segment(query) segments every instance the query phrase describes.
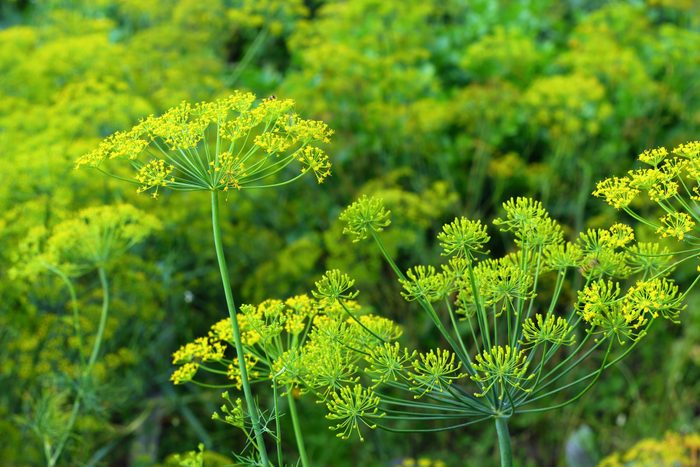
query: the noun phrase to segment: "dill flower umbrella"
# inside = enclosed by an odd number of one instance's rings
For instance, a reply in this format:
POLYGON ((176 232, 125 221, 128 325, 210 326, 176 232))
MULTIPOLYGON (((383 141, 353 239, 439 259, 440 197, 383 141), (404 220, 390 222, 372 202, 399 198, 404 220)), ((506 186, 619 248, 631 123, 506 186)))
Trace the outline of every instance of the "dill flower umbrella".
POLYGON ((78 159, 77 167, 88 166, 135 185, 138 192, 149 193, 155 198, 164 190, 210 192, 214 243, 227 305, 240 378, 260 460, 265 466, 269 463, 257 408, 250 388, 246 357, 243 347, 222 239, 219 209, 219 193, 250 189, 276 187, 291 183, 308 173, 313 173, 320 184, 330 173, 330 159, 318 145, 328 142, 332 132, 322 121, 304 119, 295 113, 293 100, 271 98, 259 100, 251 93, 237 91, 227 97, 210 102, 192 104, 185 102, 170 109, 160 116, 150 116, 129 130, 116 133, 107 138, 94 150, 78 159), (297 166, 297 171, 290 170, 290 166, 297 166))
MULTIPOLYGON (((437 237, 447 262, 441 265, 417 265, 403 272, 385 249, 380 233, 391 225, 390 213, 380 199, 363 196, 341 213, 340 219, 346 223, 345 231, 355 242, 372 238, 401 283, 403 299, 416 304, 427 316, 447 346, 423 351, 409 349, 376 335, 374 345, 360 349, 362 362, 357 379, 336 392, 328 403, 329 419, 336 420, 344 438, 374 427, 400 432, 427 432, 451 430, 488 420, 494 420, 502 465, 513 465, 508 420, 519 414, 549 411, 574 403, 593 387, 604 371, 626 356, 640 343, 657 318, 677 322, 686 297, 667 275, 677 266, 668 250, 653 242, 636 242, 633 228, 619 223, 607 229, 588 229, 574 241, 565 241, 563 228, 551 217, 540 202, 527 198, 514 198, 503 204, 504 215, 492 222, 501 232, 512 235, 513 247, 501 258, 491 258, 487 249, 490 238, 487 227, 477 220, 459 218, 445 225, 437 237), (566 300, 565 286, 581 283, 574 304, 566 300), (559 393, 564 398, 546 402, 559 393), (416 425, 405 429, 405 422, 416 425), (400 420, 404 427, 393 425, 400 420)), ((329 290, 340 305, 357 294, 348 292, 349 277, 328 288, 327 283, 343 274, 335 272, 317 283, 317 289, 329 290)))
POLYGON ((629 170, 625 177, 612 177, 599 182, 593 195, 603 199, 611 206, 626 213, 639 222, 649 227, 662 238, 674 239, 689 246, 687 250, 678 253, 687 259, 695 257, 700 253, 700 236, 696 227, 700 220, 699 210, 700 206, 700 141, 691 141, 677 146, 670 151, 663 147, 645 150, 638 156, 638 160, 644 164, 643 168, 629 170), (658 207, 660 215, 654 219, 640 213, 638 209, 644 202, 658 207))
MULTIPOLYGON (((313 296, 301 295, 282 300, 270 299, 256 305, 242 305, 239 320, 242 342, 246 357, 246 366, 251 382, 272 386, 274 405, 268 422, 275 434, 278 465, 285 465, 281 447, 280 402, 285 398, 291 420, 301 465, 306 466, 313 464, 306 451, 301 421, 295 398, 308 395, 329 407, 328 419, 339 421, 331 428, 338 431, 338 437, 348 438, 354 432, 362 439, 361 427, 366 425, 369 413, 379 414, 373 404, 376 399, 371 390, 356 384, 360 378, 363 357, 375 346, 397 340, 403 331, 391 320, 369 313, 353 300, 352 281, 337 270, 327 272, 318 282, 313 296)), ((225 402, 212 418, 246 431, 240 398, 232 401, 228 391, 240 390, 242 385, 241 372, 226 356, 226 350, 234 346, 230 325, 224 319, 212 325, 206 335, 184 345, 173 354, 173 362, 177 367, 170 378, 174 384, 192 384, 225 390, 222 396, 225 402)), ((238 461, 244 464, 254 464, 253 460, 238 455, 238 461)))

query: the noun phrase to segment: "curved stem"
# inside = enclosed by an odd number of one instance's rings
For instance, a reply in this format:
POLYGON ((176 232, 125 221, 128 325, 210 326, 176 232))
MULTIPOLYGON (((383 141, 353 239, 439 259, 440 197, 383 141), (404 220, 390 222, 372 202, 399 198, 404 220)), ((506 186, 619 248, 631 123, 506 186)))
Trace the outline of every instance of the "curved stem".
MULTIPOLYGON (((423 298, 417 298, 418 303, 428 315, 431 320, 435 324, 436 328, 452 348, 459 359, 465 367, 471 367, 471 363, 469 359, 468 355, 463 355, 461 350, 442 323, 431 303, 423 298)), ((375 231, 371 230, 370 232, 375 242, 385 259, 400 280, 407 281, 406 277, 398 267, 393 259, 384 246, 382 241, 375 231)))
MULTIPOLYGON (((80 410, 83 396, 83 390, 82 386, 86 378, 90 376, 93 367, 99 354, 104 335, 109 309, 109 285, 104 268, 100 266, 98 273, 103 293, 103 297, 101 313, 97 333, 87 365, 83 367, 78 384, 77 392, 65 430, 53 454, 47 459, 47 463, 50 467, 56 465, 61 455, 75 423, 80 410)), ((75 292, 70 284, 71 298, 75 300, 75 292)), ((77 314, 77 306, 74 300, 74 313, 77 314)), ((83 360, 81 352, 81 361, 83 360)))
POLYGON ((488 416, 462 423, 443 427, 420 429, 415 428, 411 429, 401 429, 393 428, 377 423, 377 427, 381 429, 389 432, 398 433, 412 433, 435 432, 448 431, 453 430, 475 424, 487 420, 493 417, 489 414, 488 416))
POLYGON ((58 276, 65 284, 69 292, 70 297, 74 330, 76 335, 78 347, 78 351, 81 368, 85 366, 85 357, 83 353, 83 339, 79 316, 79 312, 76 292, 72 282, 68 276, 59 269, 51 265, 47 265, 47 269, 58 276))
POLYGON ((512 467, 512 457, 511 442, 507 424, 507 418, 501 417, 495 418, 495 422, 498 439, 500 458, 502 467, 512 467))
POLYGON ((291 388, 288 388, 287 393, 288 403, 298 450, 302 467, 309 467, 310 465, 306 451, 300 424, 296 407, 296 403, 292 394, 291 388))
POLYGON ((220 220, 219 216, 218 195, 217 191, 211 191, 212 222, 213 234, 217 258, 233 333, 234 343, 237 355, 239 369, 241 377, 244 395, 256 440, 256 447, 260 455, 261 461, 265 466, 269 466, 269 461, 264 442, 258 413, 250 386, 244 356, 244 352, 236 313, 235 304, 232 293, 228 269, 223 248, 220 220))
MULTIPOLYGON (((612 336, 609 336, 610 342, 602 362, 600 369, 596 372, 594 378, 585 388, 572 398, 564 402, 550 406, 536 409, 530 409, 519 411, 517 413, 533 413, 542 412, 564 407, 578 400, 590 390, 600 377, 603 371, 607 368, 606 363, 612 347, 613 341, 612 336)), ((537 399, 534 399, 522 405, 525 405, 537 399)), ((546 394, 547 395, 551 394, 551 392, 546 394)), ((543 395, 538 398, 544 397, 543 395)), ((559 390, 554 391, 558 392, 559 390)))

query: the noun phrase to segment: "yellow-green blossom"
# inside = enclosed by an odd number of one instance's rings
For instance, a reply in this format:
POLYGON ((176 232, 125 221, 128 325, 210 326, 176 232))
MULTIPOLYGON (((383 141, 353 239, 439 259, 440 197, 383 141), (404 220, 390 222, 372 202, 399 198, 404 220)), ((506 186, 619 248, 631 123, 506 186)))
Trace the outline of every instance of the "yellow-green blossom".
POLYGON ((565 318, 549 315, 545 318, 540 314, 536 314, 534 318, 530 318, 523 323, 522 328, 522 337, 521 342, 524 348, 533 347, 545 343, 555 345, 562 345, 569 346, 575 344, 575 336, 572 328, 565 318))
POLYGON ((390 212, 384 208, 383 201, 377 198, 371 198, 364 195, 346 208, 339 217, 340 220, 346 223, 343 233, 353 236, 353 243, 365 239, 369 235, 379 232, 390 225, 390 212))
POLYGON ((674 237, 679 240, 683 240, 686 234, 692 230, 695 225, 695 223, 689 214, 682 212, 671 212, 660 219, 661 224, 655 233, 661 234, 662 238, 670 237, 674 237))
POLYGON ((528 363, 525 350, 517 350, 507 345, 505 346, 496 346, 477 355, 474 360, 473 367, 477 372, 470 378, 480 385, 482 391, 474 394, 478 397, 485 397, 495 386, 498 391, 498 399, 503 400, 512 389, 528 392, 532 389, 526 389, 523 384, 534 377, 534 375, 527 376, 528 363))
MULTIPOLYGON (((112 174, 112 160, 124 159, 137 171, 130 180, 138 185, 138 192, 150 191, 155 198, 161 188, 189 191, 223 191, 281 185, 292 181, 310 170, 321 183, 330 173, 330 161, 319 145, 328 142, 332 132, 324 122, 301 119, 294 111, 294 102, 290 100, 271 98, 256 102, 254 94, 237 91, 230 96, 210 102, 201 102, 193 105, 185 102, 168 110, 159 117, 149 116, 131 129, 116 133, 106 139, 94 150, 78 159, 77 166, 91 166, 112 174), (301 165, 301 173, 297 175, 285 175, 284 169, 295 161, 301 165)), ((121 172, 114 172, 122 179, 121 172)))
POLYGON ((435 391, 442 392, 455 380, 463 378, 465 374, 459 372, 461 366, 461 362, 455 363, 455 354, 449 350, 439 348, 425 353, 419 353, 418 358, 412 362, 412 370, 407 377, 413 384, 412 390, 420 393, 413 397, 420 398, 427 393, 435 391))
POLYGON ((379 411, 380 398, 374 394, 371 388, 367 388, 358 384, 352 387, 348 386, 342 387, 338 392, 334 392, 331 399, 326 404, 329 412, 326 418, 338 421, 337 425, 331 427, 332 430, 339 431, 337 436, 344 439, 349 439, 353 432, 356 432, 360 440, 364 440, 360 429, 361 424, 371 429, 376 428, 376 424, 371 420, 383 417, 384 413, 379 411))

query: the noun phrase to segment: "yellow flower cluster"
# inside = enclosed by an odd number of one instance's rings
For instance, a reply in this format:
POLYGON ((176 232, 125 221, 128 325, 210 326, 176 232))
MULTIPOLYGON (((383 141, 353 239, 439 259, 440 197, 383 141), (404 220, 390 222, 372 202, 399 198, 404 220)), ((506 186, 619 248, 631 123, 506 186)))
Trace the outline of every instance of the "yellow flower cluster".
POLYGON ((643 439, 625 452, 617 452, 603 459, 598 467, 624 467, 632 465, 695 467, 700 457, 700 434, 694 433, 684 434, 668 432, 663 439, 643 439))
POLYGON ((645 193, 648 199, 658 205, 665 213, 656 225, 652 225, 661 238, 672 237, 682 241, 693 231, 699 219, 694 207, 700 199, 700 141, 691 141, 677 146, 670 151, 663 147, 646 150, 639 155, 639 160, 651 168, 630 170, 627 176, 621 178, 615 177, 604 180, 598 183, 593 195, 602 198, 610 205, 617 209, 623 209, 638 218, 631 206, 641 193, 645 193))
POLYGON ((430 392, 442 392, 454 381, 462 378, 466 375, 459 372, 461 366, 461 362, 455 362, 456 355, 449 350, 437 348, 426 353, 419 353, 418 358, 412 362, 412 370, 408 376, 409 380, 414 384, 413 391, 421 392, 413 397, 418 398, 430 392))
POLYGON ((201 337, 181 347, 173 354, 172 359, 174 364, 178 364, 189 363, 193 361, 203 362, 216 361, 224 358, 224 347, 220 342, 212 341, 205 337, 201 337))
POLYGON ((327 154, 317 145, 329 142, 332 132, 324 122, 302 119, 293 112, 294 102, 288 99, 269 98, 256 103, 254 94, 238 91, 228 97, 211 102, 201 102, 193 105, 185 102, 170 109, 158 117, 150 116, 129 130, 118 132, 107 138, 94 150, 78 159, 77 166, 91 166, 107 170, 103 167, 113 159, 128 159, 137 172, 132 181, 139 185, 138 192, 152 191, 155 198, 160 187, 190 191, 197 190, 224 191, 254 187, 275 186, 290 182, 306 172, 312 171, 320 184, 330 173, 330 164, 327 154), (280 180, 281 173, 293 160, 301 164, 301 174, 280 180))
POLYGON ((679 240, 683 240, 688 232, 692 231, 695 224, 695 222, 689 214, 680 212, 673 212, 664 216, 660 219, 661 225, 657 229, 656 233, 660 234, 662 238, 670 237, 674 237, 679 240))
POLYGON ((19 250, 22 254, 22 258, 18 258, 17 266, 13 268, 12 273, 19 276, 31 276, 50 267, 57 268, 70 275, 84 273, 94 268, 106 266, 129 249, 144 240, 152 231, 161 228, 161 223, 157 218, 128 204, 115 205, 87 208, 79 212, 77 216, 58 223, 50 230, 42 228, 36 229, 24 241, 19 250))
POLYGON ((601 130, 605 122, 612 112, 612 106, 606 100, 605 88, 596 78, 586 74, 574 74, 537 78, 524 95, 524 102, 531 112, 533 116, 532 124, 537 128, 545 129, 553 141, 560 141, 572 140, 577 141, 596 136, 601 130))
POLYGON ((360 429, 361 423, 371 429, 376 428, 376 425, 369 420, 380 418, 385 415, 378 409, 380 398, 376 396, 371 388, 367 388, 358 384, 352 387, 348 386, 343 387, 339 392, 333 394, 333 398, 326 403, 329 410, 328 419, 333 420, 338 420, 340 423, 330 428, 339 431, 337 436, 344 439, 348 439, 354 431, 357 433, 360 440, 364 440, 360 429))
POLYGON ((650 280, 639 281, 628 289, 627 293, 622 297, 619 283, 611 281, 600 280, 592 283, 579 292, 579 301, 577 307, 580 317, 590 326, 587 332, 609 336, 616 336, 619 342, 623 344, 629 339, 634 341, 644 336, 646 332, 645 326, 650 320, 661 316, 673 322, 679 322, 680 312, 686 308, 683 302, 683 295, 679 294, 678 286, 672 281, 664 278, 658 278, 650 280))
POLYGON ((479 384, 482 391, 474 394, 478 397, 485 397, 495 385, 497 389, 498 398, 502 400, 507 397, 512 397, 511 388, 515 388, 521 391, 527 392, 531 390, 526 388, 522 384, 535 377, 534 373, 527 376, 527 370, 529 365, 525 351, 507 346, 496 346, 477 355, 473 366, 477 373, 470 378, 479 384))
POLYGON ((521 343, 525 348, 534 346, 545 343, 569 346, 575 344, 575 336, 573 333, 573 329, 566 319, 552 315, 545 317, 538 313, 534 318, 530 318, 523 323, 522 328, 522 336, 521 343))

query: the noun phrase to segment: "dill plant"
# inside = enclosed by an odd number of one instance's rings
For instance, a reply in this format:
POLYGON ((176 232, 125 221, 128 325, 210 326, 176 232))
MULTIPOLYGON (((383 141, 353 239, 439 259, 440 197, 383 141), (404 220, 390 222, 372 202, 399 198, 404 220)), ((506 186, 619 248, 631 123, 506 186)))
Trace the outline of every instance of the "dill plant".
POLYGON ((104 340, 110 305, 109 269, 119 257, 162 226, 156 217, 127 204, 85 208, 74 217, 58 223, 50 230, 40 227, 33 229, 19 247, 16 264, 9 273, 15 278, 32 279, 43 272, 53 273, 63 282, 69 293, 72 323, 76 346, 78 364, 75 377, 75 393, 69 415, 63 420, 59 414, 61 405, 67 400, 67 394, 60 394, 54 400, 47 396, 40 402, 32 429, 41 437, 46 463, 50 466, 57 465, 69 439, 79 414, 90 394, 90 387, 104 340), (89 353, 84 347, 87 341, 81 325, 81 314, 74 279, 92 272, 97 272, 102 294, 102 304, 96 331, 89 353))
MULTIPOLYGON (((409 349, 370 332, 366 338, 375 340, 372 346, 350 349, 359 353, 355 381, 336 391, 326 403, 341 438, 375 427, 398 432, 430 432, 451 430, 488 420, 495 423, 502 466, 513 464, 508 419, 519 414, 546 412, 574 403, 593 387, 604 371, 629 354, 641 341, 657 318, 678 322, 684 295, 668 276, 675 266, 668 251, 656 243, 636 242, 632 227, 618 223, 607 229, 588 229, 573 241, 565 241, 563 228, 551 218, 540 202, 527 198, 514 198, 503 204, 504 215, 493 221, 495 228, 513 237, 513 248, 500 258, 489 257, 490 230, 480 221, 460 217, 445 225, 437 238, 448 261, 439 265, 415 265, 404 272, 389 255, 382 241, 382 231, 390 226, 390 214, 380 199, 362 196, 339 216, 354 242, 372 239, 401 284, 403 298, 423 311, 440 334, 444 346, 425 351, 409 349), (567 290, 582 281, 573 304, 567 297, 567 290), (408 429, 395 425, 408 422, 416 425, 408 429)), ((342 307, 346 302, 342 286, 329 293, 342 307)))
POLYGON ((237 371, 254 437, 250 438, 263 465, 269 464, 259 412, 250 387, 249 356, 245 353, 223 245, 218 194, 250 189, 271 188, 292 183, 310 172, 321 182, 331 173, 328 156, 318 145, 328 142, 332 132, 322 121, 303 119, 293 111, 293 100, 272 97, 257 101, 253 93, 236 91, 230 96, 213 101, 193 104, 185 102, 168 110, 160 116, 149 116, 129 130, 118 132, 105 139, 96 149, 78 159, 77 167, 88 166, 106 174, 134 184, 139 193, 149 192, 156 199, 162 190, 210 192, 213 239, 228 311, 236 362, 231 371, 237 371), (296 173, 288 169, 293 162, 301 168, 296 173))
POLYGON ((688 245, 689 249, 677 253, 687 259, 695 258, 700 252, 700 237, 695 228, 700 219, 698 212, 700 197, 700 141, 691 141, 677 146, 670 151, 664 147, 645 150, 637 157, 644 167, 630 170, 624 177, 611 177, 598 183, 592 195, 602 198, 611 206, 626 213, 661 237, 673 239, 688 245), (650 204, 657 207, 660 215, 654 216, 640 210, 650 204))
MULTIPOLYGON (((239 322, 246 367, 251 382, 272 387, 274 405, 270 423, 274 422, 273 430, 277 449, 277 465, 284 465, 280 416, 284 402, 289 411, 301 464, 305 466, 312 464, 305 447, 301 421, 298 413, 296 399, 307 396, 333 407, 328 418, 339 421, 335 427, 343 437, 355 432, 361 437, 360 425, 364 425, 363 414, 376 409, 373 405, 374 396, 358 384, 363 353, 383 342, 395 341, 402 333, 400 327, 391 320, 369 313, 357 304, 349 277, 336 270, 328 271, 317 283, 313 296, 301 295, 282 300, 271 299, 256 305, 244 305, 240 307, 239 322), (346 407, 347 400, 352 400, 358 406, 346 407)), ((178 366, 170 379, 176 384, 190 383, 225 390, 222 396, 224 403, 212 417, 246 432, 247 428, 241 399, 232 397, 229 391, 240 391, 242 387, 241 373, 230 357, 235 345, 228 320, 223 320, 213 324, 207 334, 184 345, 173 354, 173 363, 178 366)))

